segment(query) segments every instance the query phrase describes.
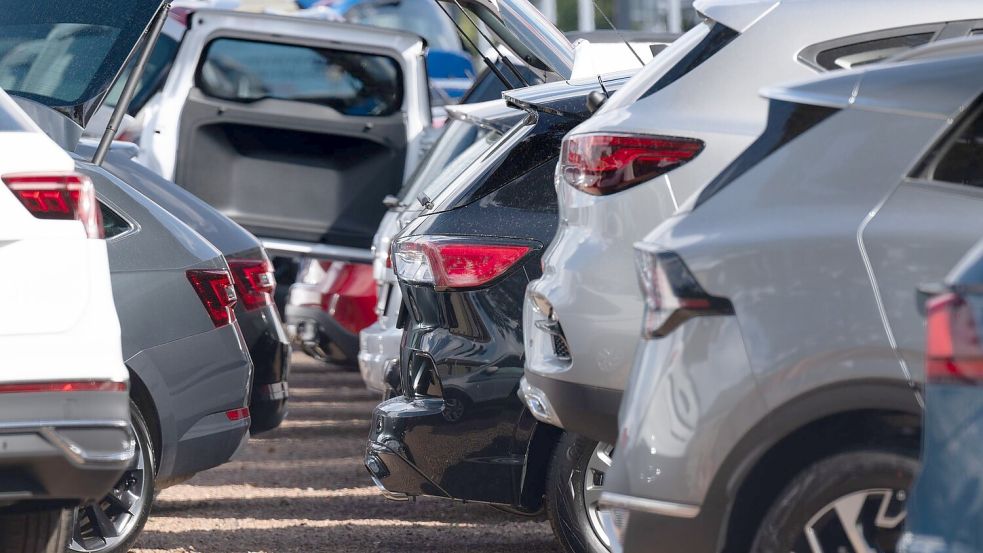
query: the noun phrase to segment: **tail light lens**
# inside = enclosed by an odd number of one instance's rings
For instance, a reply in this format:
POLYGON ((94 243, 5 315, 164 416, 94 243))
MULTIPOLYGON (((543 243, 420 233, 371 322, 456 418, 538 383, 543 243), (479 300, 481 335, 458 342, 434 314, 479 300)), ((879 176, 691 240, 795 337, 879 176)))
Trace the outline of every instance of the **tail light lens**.
POLYGON ((35 218, 53 220, 79 220, 83 225, 88 238, 104 238, 104 231, 101 213, 92 182, 85 176, 72 173, 37 175, 29 174, 7 175, 2 177, 5 184, 24 206, 35 218))
POLYGON ((392 250, 395 271, 398 277, 407 282, 434 285, 436 289, 471 288, 486 285, 506 273, 520 262, 534 247, 528 244, 480 241, 470 238, 424 236, 414 237, 396 242, 392 250))
POLYGON ((732 315, 734 311, 731 302, 725 298, 712 296, 705 292, 679 256, 673 252, 665 251, 654 251, 636 248, 636 262, 640 283, 645 299, 645 310, 642 335, 646 338, 658 338, 666 335, 686 321, 696 316, 717 315, 732 315))
POLYGON ((233 409, 225 412, 226 417, 230 421, 236 421, 248 419, 250 418, 250 411, 248 407, 240 407, 242 408, 233 409))
POLYGON ((236 291, 239 299, 243 304, 246 310, 252 310, 273 304, 273 294, 275 290, 276 281, 272 265, 267 259, 230 259, 228 263, 232 272, 236 291))
POLYGON ((236 296, 232 280, 228 272, 221 270, 187 270, 187 277, 197 293, 216 328, 230 324, 235 321, 233 309, 236 303, 236 296))
POLYGON ((0 385, 0 394, 11 393, 35 393, 58 392, 128 392, 128 386, 126 382, 108 381, 69 381, 13 383, 0 385))
POLYGON ((685 164, 697 156, 704 149, 704 142, 694 139, 662 136, 585 134, 566 137, 562 144, 560 170, 563 178, 568 184, 586 193, 599 196, 616 193, 669 172, 685 164))
POLYGON ((355 335, 376 321, 377 288, 371 265, 356 263, 336 263, 334 266, 337 270, 327 292, 323 295, 321 307, 341 326, 355 335))
POLYGON ((983 381, 983 350, 980 339, 980 328, 977 324, 972 302, 955 293, 948 293, 929 300, 927 310, 926 375, 929 382, 944 382, 953 381, 976 382, 983 381))

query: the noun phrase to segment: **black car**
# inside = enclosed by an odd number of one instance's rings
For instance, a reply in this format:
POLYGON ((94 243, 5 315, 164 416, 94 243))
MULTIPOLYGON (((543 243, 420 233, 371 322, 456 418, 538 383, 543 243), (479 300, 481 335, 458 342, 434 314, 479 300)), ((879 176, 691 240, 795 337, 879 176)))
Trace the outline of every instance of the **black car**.
MULTIPOLYGON (((396 396, 376 407, 365 462, 375 481, 391 496, 427 495, 495 504, 518 513, 531 514, 546 509, 570 522, 554 525, 565 544, 590 542, 585 502, 569 502, 573 490, 565 483, 573 473, 587 474, 585 467, 573 466, 568 455, 553 455, 563 435, 562 430, 536 421, 516 394, 523 371, 522 300, 527 283, 541 275, 540 256, 555 235, 558 213, 554 176, 562 136, 589 116, 588 95, 603 90, 597 81, 575 84, 563 80, 504 94, 509 104, 529 114, 436 198, 422 198, 426 209, 395 238, 391 254, 404 300, 398 323, 404 329, 396 396), (573 503, 573 511, 560 505, 573 503)), ((603 88, 610 92, 627 80, 628 75, 605 81, 603 88)))

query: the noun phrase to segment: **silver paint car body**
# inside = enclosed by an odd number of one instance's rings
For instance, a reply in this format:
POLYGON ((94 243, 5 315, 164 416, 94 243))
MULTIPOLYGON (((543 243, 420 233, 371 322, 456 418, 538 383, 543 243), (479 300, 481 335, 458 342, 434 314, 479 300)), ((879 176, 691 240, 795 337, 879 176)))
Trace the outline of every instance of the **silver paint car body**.
MULTIPOLYGON (((946 272, 983 234, 983 189, 936 180, 932 174, 952 135, 970 117, 977 118, 983 78, 977 69, 983 58, 983 41, 977 40, 975 56, 939 57, 952 48, 948 41, 910 52, 909 60, 840 74, 764 92, 773 101, 829 109, 828 116, 711 195, 692 200, 638 244, 639 250, 676 252, 708 295, 730 299, 735 316, 699 316, 686 321, 662 338, 642 339, 621 409, 619 453, 606 480, 605 504, 630 511, 624 541, 626 551, 668 551, 685 540, 687 552, 717 552, 731 532, 741 500, 768 487, 765 483, 806 467, 788 464, 794 456, 786 449, 795 437, 817 436, 828 420, 846 421, 847 427, 867 428, 858 444, 894 445, 917 438, 921 409, 917 387, 923 379, 924 322, 916 290, 923 283, 941 282, 946 272), (893 426, 863 427, 887 413, 916 425, 896 435, 893 426), (765 465, 769 458, 785 465, 765 465)), ((848 433, 841 440, 813 440, 823 456, 852 443, 848 433)))
MULTIPOLYGON (((919 0, 822 0, 758 1, 698 0, 694 6, 708 18, 661 53, 587 121, 570 134, 619 133, 697 138, 705 142, 705 149, 691 161, 665 175, 610 195, 594 197, 558 180, 560 223, 556 238, 544 255, 544 277, 530 284, 525 309, 526 363, 527 385, 543 388, 536 396, 557 403, 554 394, 576 395, 591 404, 594 412, 569 423, 569 429, 610 440, 615 439, 617 403, 628 379, 641 320, 642 302, 635 275, 631 246, 704 186, 758 136, 766 123, 767 103, 757 95, 761 87, 809 77, 824 69, 816 60, 823 51, 890 37, 928 34, 926 40, 949 34, 965 35, 974 27, 961 21, 983 17, 983 5, 973 0, 926 3, 919 0), (687 57, 707 35, 714 21, 739 33, 731 42, 674 82, 650 95, 647 91, 691 62, 687 57), (542 330, 546 317, 533 309, 532 294, 547 299, 567 341, 568 359, 555 355, 551 334, 542 330)), ((540 420, 567 427, 554 409, 540 420)), ((904 48, 887 48, 871 43, 876 58, 904 48)), ((846 55, 833 61, 843 66, 868 60, 846 55)))

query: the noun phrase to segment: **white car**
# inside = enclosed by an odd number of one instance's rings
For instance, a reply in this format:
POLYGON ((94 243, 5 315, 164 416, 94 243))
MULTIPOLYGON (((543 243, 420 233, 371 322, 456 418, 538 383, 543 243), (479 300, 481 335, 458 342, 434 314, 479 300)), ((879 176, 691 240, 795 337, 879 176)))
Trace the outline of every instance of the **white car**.
POLYGON ((0 240, 0 285, 4 315, 0 322, 0 457, 0 551, 22 553, 63 551, 69 538, 74 504, 101 497, 109 491, 134 457, 134 442, 129 426, 128 373, 122 358, 119 323, 113 298, 102 220, 91 181, 74 171, 74 161, 30 120, 5 92, 0 91, 0 240))
POLYGON ((544 256, 544 276, 528 286, 524 320, 526 367, 523 389, 535 415, 541 420, 602 441, 617 439, 617 412, 632 364, 642 322, 643 302, 634 269, 632 245, 687 202, 758 137, 765 128, 768 103, 757 94, 762 87, 808 78, 826 71, 860 66, 941 38, 962 36, 982 27, 983 3, 971 0, 926 3, 920 0, 750 0, 698 0, 694 5, 705 19, 655 58, 590 119, 573 130, 566 139, 557 173, 560 219, 556 237, 544 256))

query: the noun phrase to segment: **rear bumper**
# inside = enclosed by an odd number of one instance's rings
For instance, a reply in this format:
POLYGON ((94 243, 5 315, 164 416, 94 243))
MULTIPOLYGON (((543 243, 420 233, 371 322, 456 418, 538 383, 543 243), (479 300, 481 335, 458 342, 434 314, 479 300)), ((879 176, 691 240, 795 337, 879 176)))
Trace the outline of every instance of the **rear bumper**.
POLYGON ((175 477, 188 476, 220 465, 232 459, 249 438, 250 417, 230 422, 224 411, 211 414, 199 420, 181 439, 177 444, 176 459, 172 472, 175 477))
POLYGON ((601 501, 604 510, 615 508, 628 513, 627 522, 623 528, 620 543, 616 543, 612 549, 616 553, 675 553, 683 551, 690 553, 716 553, 719 527, 717 519, 686 505, 679 505, 652 501, 640 498, 603 494, 601 501), (666 509, 682 516, 673 516, 655 513, 654 509, 666 509), (628 501, 612 501, 613 498, 628 501))
POLYGON ((386 388, 385 373, 388 366, 398 362, 403 331, 397 328, 383 328, 378 322, 360 332, 360 348, 358 354, 358 364, 364 383, 368 389, 384 394, 386 388))
POLYGON ((318 307, 292 305, 288 304, 285 309, 286 317, 286 322, 289 327, 295 328, 298 341, 306 345, 317 345, 330 354, 336 361, 344 363, 354 363, 357 358, 358 350, 358 336, 344 328, 327 313, 318 307))
POLYGON ((5 394, 0 401, 0 508, 36 501, 51 501, 73 503, 101 497, 114 485, 133 457, 135 449, 129 419, 129 395, 124 392, 59 392, 49 393, 5 394))
POLYGON ((532 372, 526 371, 520 388, 523 399, 532 414, 541 421, 604 443, 616 443, 618 434, 618 412, 623 394, 621 390, 606 389, 552 378, 532 372))
POLYGON ((254 366, 254 374, 250 405, 252 420, 251 433, 256 434, 274 429, 279 425, 286 416, 289 391, 287 381, 289 377, 291 348, 289 341, 274 307, 270 306, 252 311, 237 312, 237 318, 254 366))

